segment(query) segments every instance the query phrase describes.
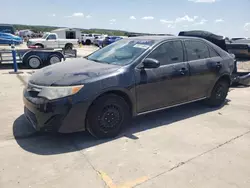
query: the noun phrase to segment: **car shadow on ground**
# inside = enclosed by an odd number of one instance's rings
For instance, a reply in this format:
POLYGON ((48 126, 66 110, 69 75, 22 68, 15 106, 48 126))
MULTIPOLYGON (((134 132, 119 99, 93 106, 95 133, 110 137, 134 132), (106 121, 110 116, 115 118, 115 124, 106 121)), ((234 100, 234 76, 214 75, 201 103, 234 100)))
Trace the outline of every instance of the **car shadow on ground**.
MULTIPOLYGON (((132 139, 140 139, 134 134, 144 131, 149 131, 152 129, 163 126, 170 126, 174 123, 183 120, 214 111, 218 111, 219 115, 220 108, 209 108, 205 106, 198 102, 190 104, 173 108, 159 112, 146 115, 135 118, 131 123, 131 125, 126 127, 118 138, 110 139, 98 140, 92 137, 89 133, 85 132, 75 133, 72 134, 40 133, 35 132, 31 125, 27 120, 24 115, 22 115, 16 119, 13 125, 13 133, 17 143, 23 149, 29 152, 34 153, 40 155, 53 155, 78 151, 109 142, 113 141, 122 137, 126 137, 132 139)), ((227 100, 225 104, 226 105, 230 104, 230 100, 227 100)))

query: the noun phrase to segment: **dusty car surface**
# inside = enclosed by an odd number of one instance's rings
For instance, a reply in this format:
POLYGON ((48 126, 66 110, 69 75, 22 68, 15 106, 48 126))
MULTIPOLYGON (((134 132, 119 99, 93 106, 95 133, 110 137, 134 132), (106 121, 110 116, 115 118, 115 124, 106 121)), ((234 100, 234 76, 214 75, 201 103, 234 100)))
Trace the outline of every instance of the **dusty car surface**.
POLYGON ((63 133, 68 133, 87 130, 93 135, 98 138, 104 138, 117 136, 123 127, 127 126, 131 117, 140 115, 188 103, 203 100, 210 106, 214 107, 222 105, 226 99, 231 81, 231 75, 234 68, 234 58, 229 54, 217 46, 203 39, 188 37, 158 36, 146 36, 123 39, 97 51, 87 57, 57 64, 41 69, 32 75, 27 86, 24 90, 24 94, 25 114, 36 130, 41 131, 55 131, 63 133))

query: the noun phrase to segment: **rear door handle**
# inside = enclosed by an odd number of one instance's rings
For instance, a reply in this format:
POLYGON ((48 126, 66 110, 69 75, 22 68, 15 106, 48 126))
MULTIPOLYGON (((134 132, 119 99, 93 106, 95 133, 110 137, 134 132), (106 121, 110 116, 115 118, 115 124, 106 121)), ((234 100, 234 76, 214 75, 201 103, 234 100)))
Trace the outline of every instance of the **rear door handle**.
POLYGON ((179 71, 181 75, 185 75, 187 71, 187 69, 185 68, 181 68, 179 71))
POLYGON ((219 62, 216 63, 216 68, 219 69, 223 68, 222 67, 222 64, 219 62))

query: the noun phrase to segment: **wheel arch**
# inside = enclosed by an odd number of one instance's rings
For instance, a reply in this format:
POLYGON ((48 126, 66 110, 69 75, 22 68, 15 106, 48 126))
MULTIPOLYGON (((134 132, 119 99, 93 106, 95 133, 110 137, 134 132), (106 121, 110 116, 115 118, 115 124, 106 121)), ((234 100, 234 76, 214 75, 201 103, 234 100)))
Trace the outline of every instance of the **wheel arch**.
POLYGON ((132 116, 135 116, 136 114, 136 110, 133 98, 127 93, 129 92, 127 92, 122 89, 113 89, 111 90, 105 91, 96 96, 89 104, 89 105, 86 112, 85 123, 85 127, 87 124, 87 118, 90 107, 92 106, 97 99, 106 95, 110 95, 112 94, 122 97, 126 102, 129 106, 130 111, 132 116))
POLYGON ((231 76, 227 74, 225 74, 220 77, 219 78, 216 83, 219 81, 223 80, 227 81, 230 86, 231 84, 231 76))
POLYGON ((73 44, 69 42, 70 43, 66 43, 64 47, 65 48, 70 45, 71 47, 72 45, 72 49, 74 45, 73 44))
POLYGON ((41 43, 37 43, 33 46, 41 46, 42 48, 46 47, 41 43))
POLYGON ((224 74, 219 77, 218 78, 213 84, 211 88, 210 88, 208 93, 209 95, 207 96, 210 96, 212 92, 214 87, 216 84, 217 83, 222 80, 224 80, 228 82, 229 86, 231 85, 231 80, 232 82, 231 76, 228 74, 224 74))

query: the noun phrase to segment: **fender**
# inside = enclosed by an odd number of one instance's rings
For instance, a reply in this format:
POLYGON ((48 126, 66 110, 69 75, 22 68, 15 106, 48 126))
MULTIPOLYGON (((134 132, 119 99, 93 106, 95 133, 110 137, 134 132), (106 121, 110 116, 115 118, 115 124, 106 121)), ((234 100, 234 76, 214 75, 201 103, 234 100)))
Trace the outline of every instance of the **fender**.
POLYGON ((210 96, 215 85, 222 77, 227 77, 231 80, 229 80, 230 82, 230 86, 232 83, 232 79, 230 74, 226 73, 225 73, 221 75, 212 83, 212 84, 210 88, 208 90, 207 96, 209 97, 210 96))
POLYGON ((123 99, 124 97, 127 103, 128 101, 131 108, 133 117, 134 116, 138 115, 137 114, 136 107, 136 101, 135 90, 134 88, 128 89, 116 87, 110 87, 112 88, 108 88, 104 90, 103 90, 94 97, 91 103, 92 104, 97 98, 106 94, 113 93, 123 97, 123 99))

